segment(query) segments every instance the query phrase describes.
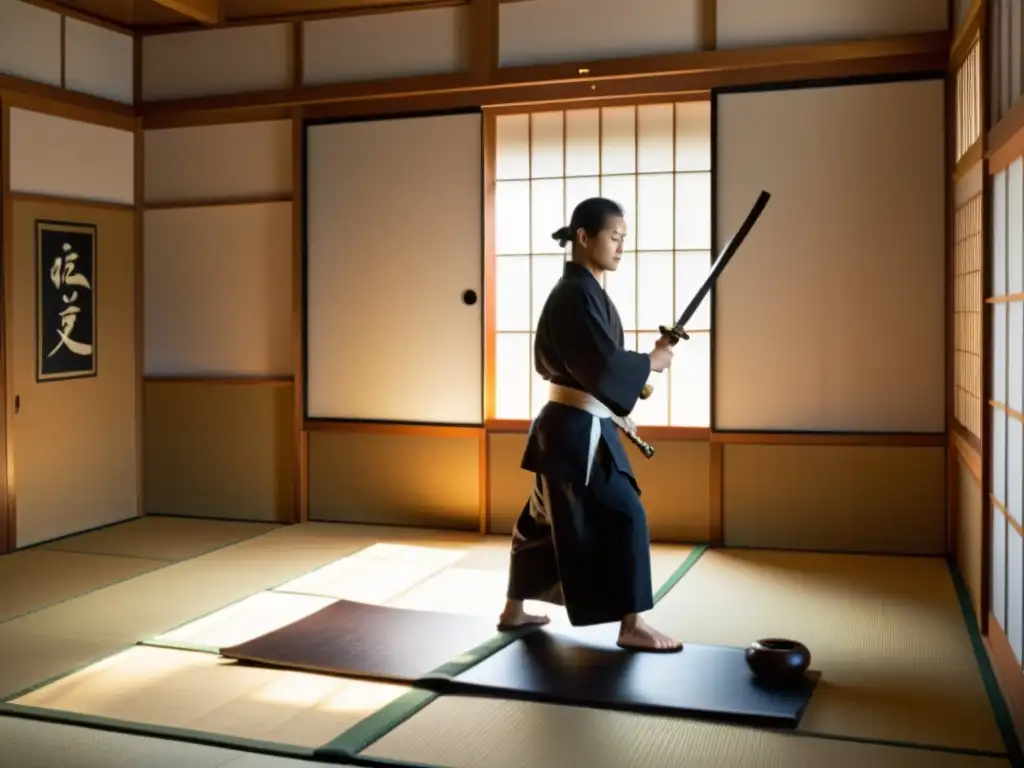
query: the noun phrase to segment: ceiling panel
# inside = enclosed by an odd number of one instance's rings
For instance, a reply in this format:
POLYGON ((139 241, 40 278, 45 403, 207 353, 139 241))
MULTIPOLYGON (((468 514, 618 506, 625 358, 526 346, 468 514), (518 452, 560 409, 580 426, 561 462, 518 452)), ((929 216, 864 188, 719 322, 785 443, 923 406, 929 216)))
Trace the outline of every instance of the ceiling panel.
MULTIPOLYGON (((331 15, 346 11, 355 13, 391 8, 395 9, 460 5, 469 0, 223 0, 225 21, 230 22, 285 20, 320 15, 331 15)), ((192 27, 197 26, 192 20, 151 0, 41 0, 35 4, 51 7, 64 7, 95 18, 132 28, 192 27)))

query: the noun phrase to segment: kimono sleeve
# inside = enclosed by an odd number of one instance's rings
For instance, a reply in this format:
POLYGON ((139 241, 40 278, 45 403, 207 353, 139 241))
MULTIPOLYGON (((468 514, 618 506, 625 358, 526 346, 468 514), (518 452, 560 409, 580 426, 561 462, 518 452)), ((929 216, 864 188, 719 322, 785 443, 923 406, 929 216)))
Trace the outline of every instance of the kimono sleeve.
POLYGON ((624 349, 619 339, 613 337, 612 331, 605 318, 605 308, 599 304, 599 297, 585 290, 573 290, 563 295, 558 316, 555 346, 570 375, 590 394, 599 400, 618 416, 626 416, 633 410, 650 373, 650 359, 648 355, 624 349))

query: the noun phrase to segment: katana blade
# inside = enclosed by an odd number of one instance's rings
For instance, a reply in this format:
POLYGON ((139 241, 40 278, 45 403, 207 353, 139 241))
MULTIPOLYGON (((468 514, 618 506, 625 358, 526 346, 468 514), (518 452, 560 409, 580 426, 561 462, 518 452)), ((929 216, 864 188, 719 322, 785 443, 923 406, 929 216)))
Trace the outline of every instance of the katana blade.
POLYGON ((681 339, 689 339, 685 331, 685 327, 712 289, 715 283, 754 226, 767 204, 771 196, 767 191, 761 191, 753 207, 737 231, 721 251, 711 267, 710 272, 682 312, 674 326, 670 328, 664 326, 658 327, 661 333, 670 337, 674 346, 681 339))
MULTIPOLYGON (((668 337, 673 347, 681 340, 689 340, 685 327, 710 292, 727 265, 744 241, 765 208, 771 196, 767 191, 762 190, 749 213, 737 231, 721 251, 715 260, 708 275, 685 308, 673 327, 660 326, 658 330, 664 336, 668 337)), ((646 383, 639 398, 648 399, 653 391, 653 386, 646 383)))

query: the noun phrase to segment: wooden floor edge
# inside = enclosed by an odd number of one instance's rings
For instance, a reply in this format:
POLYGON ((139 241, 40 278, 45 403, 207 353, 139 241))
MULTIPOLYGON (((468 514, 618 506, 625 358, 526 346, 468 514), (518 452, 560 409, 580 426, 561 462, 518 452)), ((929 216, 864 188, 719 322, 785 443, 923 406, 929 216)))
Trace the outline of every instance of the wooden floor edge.
MULTIPOLYGON (((1017 745, 1007 745, 1019 751, 1019 745, 1024 742, 1024 670, 1017 661, 1008 639, 994 616, 990 613, 988 623, 989 633, 981 639, 997 686, 1005 704, 1010 723, 1016 737, 1017 745)), ((999 719, 1000 712, 995 713, 999 719)))

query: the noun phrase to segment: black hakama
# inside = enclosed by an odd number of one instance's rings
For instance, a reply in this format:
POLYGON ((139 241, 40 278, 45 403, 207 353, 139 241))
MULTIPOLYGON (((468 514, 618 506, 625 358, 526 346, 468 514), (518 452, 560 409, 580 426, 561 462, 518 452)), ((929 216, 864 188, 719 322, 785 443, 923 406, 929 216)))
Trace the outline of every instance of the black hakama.
POLYGON ((648 525, 631 465, 608 412, 624 418, 632 411, 650 374, 649 356, 624 349, 624 332, 618 312, 594 276, 583 266, 570 262, 546 302, 537 326, 535 356, 537 372, 563 392, 576 393, 596 401, 590 411, 562 400, 547 403, 532 424, 521 466, 535 476, 534 489, 516 524, 513 536, 508 598, 522 600, 536 599, 565 606, 572 625, 580 626, 619 621, 625 614, 646 612, 653 606, 648 525), (604 409, 604 418, 592 415, 604 409))

